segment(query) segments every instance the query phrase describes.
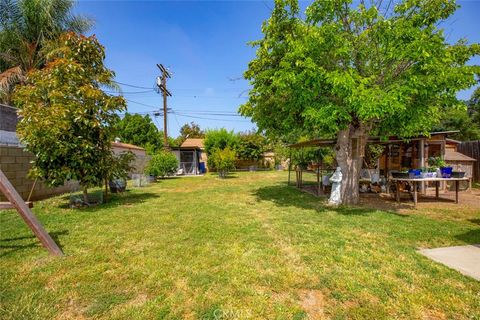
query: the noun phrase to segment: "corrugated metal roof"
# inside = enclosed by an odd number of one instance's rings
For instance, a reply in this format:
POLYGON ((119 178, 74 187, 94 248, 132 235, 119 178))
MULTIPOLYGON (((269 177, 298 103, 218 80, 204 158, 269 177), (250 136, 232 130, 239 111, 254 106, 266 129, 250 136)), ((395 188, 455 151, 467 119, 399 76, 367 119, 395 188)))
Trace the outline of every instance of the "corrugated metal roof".
POLYGON ((476 161, 476 159, 470 157, 459 152, 451 150, 446 149, 445 154, 444 160, 447 161, 476 161))
POLYGON ((202 149, 204 148, 204 139, 202 138, 188 138, 182 143, 181 148, 190 147, 188 148, 194 147, 202 149))
MULTIPOLYGON (((313 147, 328 146, 335 145, 337 139, 313 139, 311 140, 288 145, 286 147, 293 148, 313 147)), ((368 143, 376 143, 383 144, 399 142, 403 142, 404 140, 395 136, 392 136, 387 139, 383 140, 378 137, 368 137, 368 143)), ((460 131, 456 130, 452 131, 430 132, 430 136, 440 135, 443 134, 447 135, 450 134, 457 133, 460 131)), ((406 139, 412 141, 424 139, 428 139, 430 137, 422 136, 416 136, 418 137, 413 137, 406 139)))

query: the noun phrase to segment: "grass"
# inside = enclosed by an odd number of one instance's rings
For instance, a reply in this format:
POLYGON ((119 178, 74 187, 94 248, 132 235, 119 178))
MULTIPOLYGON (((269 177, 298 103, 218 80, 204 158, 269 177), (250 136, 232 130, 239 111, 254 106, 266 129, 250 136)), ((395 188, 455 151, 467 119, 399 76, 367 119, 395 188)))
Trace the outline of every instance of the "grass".
POLYGON ((425 214, 419 209, 408 214, 390 210, 385 211, 363 208, 329 208, 324 206, 324 201, 286 186, 286 174, 282 172, 240 173, 225 181, 212 176, 164 180, 145 188, 134 189, 104 205, 81 210, 68 208, 66 197, 59 197, 36 203, 34 212, 66 252, 66 258, 53 258, 48 255, 14 211, 0 211, 0 319, 317 319, 389 319, 396 318, 419 319, 480 319, 480 283, 423 257, 416 252, 417 248, 480 243, 480 212, 471 210, 453 219, 445 219, 446 215, 455 214, 455 206, 443 209, 442 216, 425 214))

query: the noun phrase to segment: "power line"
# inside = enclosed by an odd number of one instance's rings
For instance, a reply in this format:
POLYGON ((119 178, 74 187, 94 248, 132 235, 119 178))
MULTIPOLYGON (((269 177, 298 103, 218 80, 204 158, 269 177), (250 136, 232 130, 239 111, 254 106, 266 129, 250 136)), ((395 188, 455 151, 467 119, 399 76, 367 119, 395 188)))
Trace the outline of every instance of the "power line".
POLYGON ((126 94, 137 94, 150 93, 155 92, 154 89, 149 89, 151 90, 139 91, 112 91, 104 90, 104 92, 113 94, 117 94, 116 93, 121 95, 126 94))
POLYGON ((220 121, 237 122, 250 122, 252 121, 245 120, 241 120, 225 119, 211 118, 195 116, 178 113, 173 113, 175 114, 182 117, 186 117, 200 119, 211 120, 216 121, 220 121))
POLYGON ((183 114, 196 115, 222 116, 235 117, 243 117, 239 114, 229 113, 224 113, 206 112, 183 112, 179 110, 175 110, 174 112, 176 112, 180 111, 179 113, 183 114))
POLYGON ((198 98, 217 99, 246 99, 249 97, 235 96, 214 96, 196 95, 179 95, 175 94, 175 97, 194 98, 198 98))
POLYGON ((116 81, 112 81, 114 82, 121 85, 134 88, 143 89, 153 89, 153 87, 147 87, 134 85, 120 82, 116 81))
POLYGON ((148 107, 150 108, 159 109, 159 107, 158 106, 154 106, 150 105, 135 101, 128 99, 125 98, 126 101, 136 104, 148 107))

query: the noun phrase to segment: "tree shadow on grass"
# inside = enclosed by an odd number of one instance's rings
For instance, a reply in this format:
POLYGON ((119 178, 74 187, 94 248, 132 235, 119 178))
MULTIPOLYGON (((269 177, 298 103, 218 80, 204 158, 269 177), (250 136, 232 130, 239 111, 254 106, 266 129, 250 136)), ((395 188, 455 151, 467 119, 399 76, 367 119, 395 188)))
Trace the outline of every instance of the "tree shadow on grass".
POLYGON ((455 236, 455 238, 456 238, 466 243, 471 244, 480 244, 480 228, 472 230, 471 230, 461 234, 455 236))
MULTIPOLYGON (((32 234, 33 235, 17 237, 0 239, 0 257, 8 256, 17 251, 30 249, 38 247, 43 247, 40 242, 36 236, 32 234), (27 243, 18 243, 20 242, 29 242, 27 243), (21 241, 23 240, 29 240, 27 241, 21 241)), ((61 236, 68 235, 70 231, 66 230, 50 232, 48 233, 63 252, 63 247, 60 240, 61 236)))
MULTIPOLYGON (((327 205, 327 196, 317 197, 297 189, 293 186, 288 186, 285 182, 277 185, 262 187, 254 191, 253 194, 256 197, 257 201, 268 201, 273 202, 276 206, 285 207, 290 207, 292 206, 303 209, 316 210, 317 212, 332 211, 342 215, 354 215, 365 216, 379 210, 402 217, 406 216, 395 211, 410 206, 401 205, 394 203, 383 205, 382 209, 358 206, 349 206, 331 207, 327 205)), ((378 201, 386 201, 383 199, 378 199, 378 201)))
POLYGON ((475 224, 480 225, 480 219, 470 219, 467 221, 469 221, 475 224))
MULTIPOLYGON (((81 207, 75 209, 81 210, 87 212, 95 212, 99 210, 114 208, 119 206, 128 205, 132 205, 143 202, 150 199, 158 198, 162 195, 156 193, 148 192, 134 193, 133 194, 131 190, 127 190, 122 193, 109 193, 107 202, 104 202, 100 204, 93 205, 89 207, 81 207)), ((64 209, 68 209, 71 208, 70 199, 71 195, 66 195, 61 198, 65 201, 57 207, 64 209)))

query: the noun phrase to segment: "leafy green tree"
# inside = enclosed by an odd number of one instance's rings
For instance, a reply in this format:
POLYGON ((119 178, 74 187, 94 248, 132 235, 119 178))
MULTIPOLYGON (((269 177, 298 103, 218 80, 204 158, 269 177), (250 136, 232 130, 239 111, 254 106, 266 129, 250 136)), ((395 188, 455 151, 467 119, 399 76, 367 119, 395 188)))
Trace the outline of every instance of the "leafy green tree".
POLYGON ((477 87, 474 91, 470 99, 457 108, 451 108, 445 109, 440 123, 433 128, 434 131, 449 131, 456 130, 460 132, 450 135, 453 138, 461 141, 480 140, 480 105, 479 101, 480 93, 480 87, 477 87))
POLYGON ((189 124, 187 123, 183 125, 180 129, 180 135, 177 139, 178 144, 180 145, 188 138, 203 138, 205 137, 205 133, 196 122, 192 122, 189 124))
POLYGON ((385 2, 381 8, 374 3, 367 6, 362 1, 357 7, 349 0, 315 1, 307 8, 304 19, 299 13, 297 0, 277 0, 271 16, 262 26, 264 38, 253 43, 257 47, 256 58, 251 61, 245 75, 253 87, 249 94, 249 101, 240 108, 241 114, 252 117, 260 129, 270 135, 297 135, 336 136, 336 160, 343 173, 342 190, 342 203, 347 204, 357 203, 359 199, 358 185, 366 142, 369 136, 378 135, 383 137, 394 135, 406 138, 421 134, 428 134, 433 124, 439 121, 442 109, 459 106, 456 93, 475 84, 474 74, 479 72, 479 66, 466 66, 472 56, 480 52, 479 44, 467 45, 466 39, 452 45, 447 43, 441 23, 455 12, 457 6, 453 0, 405 0, 397 3, 385 2))
POLYGON ((153 122, 149 115, 141 116, 143 115, 126 113, 124 117, 116 124, 118 138, 119 137, 122 142, 129 143, 143 147, 151 154, 155 153, 163 148, 163 132, 159 131, 155 124, 153 122))
POLYGON ((45 66, 47 52, 46 43, 52 44, 51 40, 57 39, 61 34, 67 31, 82 33, 88 31, 92 24, 91 20, 81 16, 72 14, 73 0, 0 0, 0 101, 10 104, 11 94, 15 85, 24 80, 28 71, 45 66))
POLYGON ((205 150, 208 155, 212 154, 214 150, 218 149, 222 150, 228 147, 233 150, 236 150, 239 142, 238 135, 231 131, 226 130, 225 128, 220 128, 222 129, 218 129, 208 130, 206 133, 204 143, 205 150))
POLYGON ((480 129, 480 86, 478 86, 474 91, 470 99, 467 103, 468 111, 469 115, 471 118, 474 126, 475 126, 480 129))
POLYGON ((247 132, 239 134, 237 153, 237 158, 245 160, 258 160, 262 157, 266 147, 267 143, 266 138, 262 135, 258 133, 254 132, 247 132))
POLYGON ((178 161, 176 157, 173 153, 166 151, 160 151, 160 152, 152 156, 152 158, 147 166, 146 171, 147 174, 157 177, 161 177, 163 178, 176 172, 178 168, 178 161))
POLYGON ((94 36, 90 37, 79 36, 73 33, 61 35, 60 40, 64 45, 49 55, 44 69, 30 71, 25 84, 17 86, 14 93, 14 102, 20 109, 21 120, 18 125, 18 133, 26 149, 36 156, 33 164, 32 175, 42 178, 50 185, 57 186, 71 179, 79 181, 84 193, 84 201, 88 203, 88 187, 101 185, 113 166, 111 146, 114 136, 112 124, 118 119, 117 112, 125 111, 125 100, 121 97, 110 96, 101 91, 101 86, 113 86, 114 73, 104 66, 105 53, 104 48, 94 36))
POLYGON ((215 149, 209 157, 208 159, 212 162, 218 173, 220 178, 224 178, 228 175, 229 171, 233 170, 235 167, 236 152, 229 147, 222 149, 215 149))
POLYGON ((473 116, 476 114, 469 115, 468 110, 460 109, 453 109, 446 111, 440 124, 434 128, 434 131, 448 131, 457 130, 460 132, 450 135, 453 138, 462 141, 476 140, 480 139, 480 126, 474 122, 473 116))

